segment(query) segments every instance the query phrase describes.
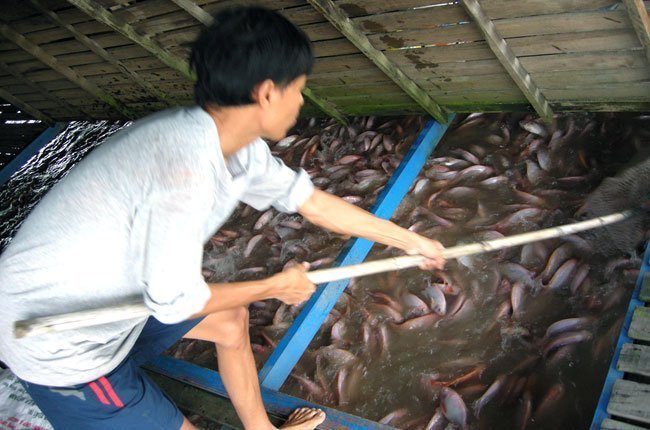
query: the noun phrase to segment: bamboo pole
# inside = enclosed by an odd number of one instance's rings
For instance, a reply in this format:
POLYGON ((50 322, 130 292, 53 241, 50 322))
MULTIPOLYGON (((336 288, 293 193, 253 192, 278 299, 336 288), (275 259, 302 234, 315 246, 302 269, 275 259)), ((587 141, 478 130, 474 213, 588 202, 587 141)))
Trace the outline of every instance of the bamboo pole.
MULTIPOLYGON (((145 317, 151 315, 151 311, 141 302, 136 301, 106 308, 94 309, 24 320, 16 322, 14 326, 14 337, 20 338, 45 334, 125 320, 145 317)), ((637 214, 633 209, 584 221, 492 240, 446 248, 441 255, 446 259, 450 259, 493 251, 547 239, 559 237, 623 221, 637 214)), ((425 257, 418 255, 407 255, 340 267, 312 271, 307 273, 308 279, 315 284, 320 284, 350 278, 415 267, 425 262, 425 257)))

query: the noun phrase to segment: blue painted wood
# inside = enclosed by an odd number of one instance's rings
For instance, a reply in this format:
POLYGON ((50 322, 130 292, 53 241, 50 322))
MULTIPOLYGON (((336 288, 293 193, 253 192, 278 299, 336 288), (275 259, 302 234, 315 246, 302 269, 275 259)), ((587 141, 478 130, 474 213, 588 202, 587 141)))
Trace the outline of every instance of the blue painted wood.
MULTIPOLYGON (((261 386, 273 390, 279 390, 345 289, 349 285, 349 280, 342 280, 319 286, 279 343, 259 373, 261 386)), ((400 203, 435 147, 441 139, 455 115, 450 113, 446 126, 430 119, 390 179, 370 211, 378 217, 389 219, 394 211, 400 203)), ((344 266, 363 262, 374 243, 364 239, 353 239, 335 261, 334 266, 344 266)))
POLYGON ((28 161, 64 129, 67 124, 59 122, 52 127, 49 127, 44 131, 11 161, 0 170, 0 187, 4 185, 15 172, 16 172, 28 161))
POLYGON ((624 377, 624 372, 617 370, 617 364, 620 354, 623 345, 635 341, 627 335, 631 322, 634 311, 638 306, 644 306, 644 302, 639 299, 639 295, 642 286, 645 273, 650 271, 650 241, 646 248, 636 285, 629 303, 626 316, 624 321, 610 365, 599 399, 590 428, 590 430, 600 430, 603 421, 608 417, 607 408, 615 381, 624 377))
MULTIPOLYGON (((318 405, 262 387, 261 392, 266 411, 279 416, 287 416, 294 410, 301 407, 318 408, 326 413, 328 419, 318 428, 340 429, 396 430, 393 427, 377 423, 332 409, 318 405)), ((218 373, 191 363, 165 356, 160 356, 144 367, 153 371, 221 396, 228 397, 227 393, 218 373)))

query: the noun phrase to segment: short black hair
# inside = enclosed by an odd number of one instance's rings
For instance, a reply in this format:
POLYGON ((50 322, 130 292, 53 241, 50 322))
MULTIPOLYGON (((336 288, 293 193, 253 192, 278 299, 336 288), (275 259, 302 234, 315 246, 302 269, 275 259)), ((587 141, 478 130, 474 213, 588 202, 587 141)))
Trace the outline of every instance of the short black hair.
POLYGON ((194 89, 195 102, 204 108, 209 104, 223 107, 244 105, 252 103, 251 94, 256 85, 269 78, 280 87, 287 85, 300 76, 309 74, 313 65, 314 59, 310 41, 304 32, 280 14, 271 10, 259 7, 235 7, 221 11, 214 16, 214 22, 200 34, 193 46, 190 57, 190 65, 195 72, 197 78, 194 89))

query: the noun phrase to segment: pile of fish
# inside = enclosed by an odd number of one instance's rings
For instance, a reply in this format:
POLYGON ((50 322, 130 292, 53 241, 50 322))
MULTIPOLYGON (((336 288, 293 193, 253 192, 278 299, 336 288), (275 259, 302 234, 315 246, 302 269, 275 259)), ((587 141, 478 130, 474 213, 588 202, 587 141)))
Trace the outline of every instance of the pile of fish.
MULTIPOLYGON (((403 429, 588 428, 640 264, 637 254, 600 256, 598 244, 573 235, 449 262, 444 271, 429 273, 414 269, 355 279, 344 293, 281 391, 403 429)), ((607 175, 612 175, 633 158, 650 137, 641 125, 648 122, 647 116, 636 116, 623 123, 614 115, 558 115, 550 126, 526 114, 497 115, 473 114, 455 120, 392 218, 396 223, 449 246, 541 229, 577 220, 586 197, 607 175)), ((423 118, 382 119, 364 116, 347 126, 313 120, 301 123, 294 134, 270 146, 289 166, 305 168, 316 185, 366 209, 372 204, 423 125, 423 118)), ((291 261, 310 261, 313 269, 330 265, 348 238, 319 230, 297 216, 279 213, 272 209, 261 214, 243 206, 205 247, 204 274, 209 281, 251 279, 270 275, 291 261)), ((273 300, 250 305, 251 339, 259 368, 300 311, 300 306, 288 306, 273 300)), ((213 346, 201 341, 180 341, 168 353, 215 370, 215 352, 213 346)), ((368 260, 401 254, 397 250, 376 246, 368 260)))

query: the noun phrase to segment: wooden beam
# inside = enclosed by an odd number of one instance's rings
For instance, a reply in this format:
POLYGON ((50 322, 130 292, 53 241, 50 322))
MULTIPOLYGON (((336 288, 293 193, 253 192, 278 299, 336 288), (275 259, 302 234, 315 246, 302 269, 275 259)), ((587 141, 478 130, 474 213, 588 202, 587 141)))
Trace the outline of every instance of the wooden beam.
POLYGON ((112 65, 122 73, 133 80, 150 94, 169 105, 174 105, 179 103, 171 99, 170 97, 133 71, 103 48, 96 42, 77 30, 71 25, 66 23, 54 12, 49 10, 42 4, 40 0, 30 0, 33 6, 42 13, 50 18, 54 22, 67 30, 81 43, 107 62, 112 65))
POLYGON ((171 53, 150 38, 139 34, 131 25, 120 20, 113 14, 107 10, 100 4, 94 0, 66 0, 71 4, 75 6, 87 14, 94 19, 106 25, 142 47, 151 53, 162 62, 180 73, 180 74, 193 81, 196 79, 193 73, 192 73, 186 60, 171 53))
POLYGON ((645 50, 646 58, 650 64, 650 20, 649 15, 643 0, 622 0, 625 6, 638 38, 645 50))
POLYGON ((4 23, 0 23, 0 34, 23 49, 42 62, 64 76, 69 80, 112 107, 121 114, 132 119, 136 117, 127 107, 107 93, 92 83, 69 67, 60 63, 56 58, 48 54, 37 45, 33 43, 4 23))
POLYGON ((531 104, 540 117, 549 124, 552 121, 553 113, 548 102, 514 53, 505 40, 497 31, 493 21, 488 18, 477 0, 462 0, 462 4, 482 32, 489 46, 500 62, 531 104))
MULTIPOLYGON (((170 52, 150 38, 139 34, 132 26, 120 20, 94 0, 66 0, 70 3, 86 13, 94 19, 108 26, 142 47, 151 53, 162 62, 190 80, 195 81, 195 74, 191 70, 186 59, 178 56, 170 52)), ((335 118, 340 122, 346 123, 344 116, 330 103, 318 97, 308 90, 307 92, 303 91, 303 94, 326 113, 335 118)))
POLYGON ((192 0, 172 0, 175 4, 184 10, 189 14, 202 23, 206 26, 210 26, 214 21, 212 15, 204 10, 199 6, 192 0))
POLYGON ((379 50, 375 48, 357 24, 353 23, 344 11, 330 0, 309 0, 310 4, 327 18, 331 23, 384 73, 391 79, 407 94, 427 112, 442 124, 446 124, 447 118, 447 113, 421 88, 379 50))
POLYGON ((0 60, 0 70, 11 75, 23 84, 28 86, 33 89, 44 97, 53 102, 58 106, 59 106, 73 116, 78 116, 80 115, 86 119, 93 119, 90 115, 77 107, 72 106, 65 100, 55 96, 48 91, 45 87, 26 78, 5 63, 0 60))
POLYGON ((50 125, 53 125, 55 122, 52 118, 13 95, 0 87, 0 98, 4 99, 8 102, 19 108, 27 113, 33 117, 50 125))

